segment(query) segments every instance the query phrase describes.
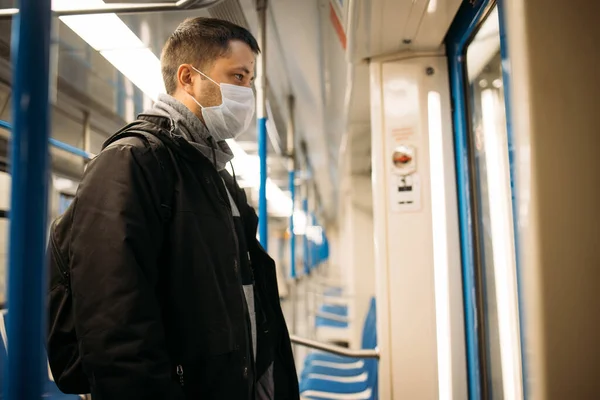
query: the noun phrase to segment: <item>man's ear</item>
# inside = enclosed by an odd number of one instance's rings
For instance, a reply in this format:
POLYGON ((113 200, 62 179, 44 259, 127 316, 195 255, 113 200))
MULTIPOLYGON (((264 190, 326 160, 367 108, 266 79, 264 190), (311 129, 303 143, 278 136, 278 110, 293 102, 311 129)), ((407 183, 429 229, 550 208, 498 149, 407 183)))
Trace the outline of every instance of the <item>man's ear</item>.
POLYGON ((191 94, 192 88, 193 86, 194 72, 189 64, 183 64, 178 67, 177 74, 177 79, 180 87, 187 92, 191 94))

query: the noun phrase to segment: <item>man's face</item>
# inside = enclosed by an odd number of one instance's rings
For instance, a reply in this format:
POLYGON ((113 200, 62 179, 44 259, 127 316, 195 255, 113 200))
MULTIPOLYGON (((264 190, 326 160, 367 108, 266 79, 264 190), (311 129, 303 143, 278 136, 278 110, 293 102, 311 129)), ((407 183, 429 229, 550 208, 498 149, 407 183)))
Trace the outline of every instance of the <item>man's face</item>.
MULTIPOLYGON (((230 50, 224 57, 219 57, 208 70, 201 71, 217 83, 224 83, 246 87, 250 87, 254 79, 255 55, 247 44, 238 40, 230 42, 229 46, 230 50)), ((216 106, 222 103, 220 87, 209 79, 196 72, 191 72, 196 76, 193 76, 193 90, 194 96, 202 106, 207 107, 216 106)))

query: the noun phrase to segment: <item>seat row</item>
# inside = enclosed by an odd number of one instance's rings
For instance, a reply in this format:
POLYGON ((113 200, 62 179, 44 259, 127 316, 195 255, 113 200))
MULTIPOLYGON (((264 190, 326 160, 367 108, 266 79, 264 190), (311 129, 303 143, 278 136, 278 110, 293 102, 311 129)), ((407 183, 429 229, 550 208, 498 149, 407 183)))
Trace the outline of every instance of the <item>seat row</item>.
MULTIPOLYGON (((302 398, 306 400, 374 400, 378 399, 377 390, 377 361, 373 359, 360 359, 344 357, 321 352, 312 352, 307 355, 300 378, 300 390, 302 398)), ((363 328, 362 339, 362 349, 374 349, 377 344, 376 317, 376 301, 372 297, 363 328)), ((343 317, 348 315, 346 306, 321 305, 319 312, 332 314, 343 317)))

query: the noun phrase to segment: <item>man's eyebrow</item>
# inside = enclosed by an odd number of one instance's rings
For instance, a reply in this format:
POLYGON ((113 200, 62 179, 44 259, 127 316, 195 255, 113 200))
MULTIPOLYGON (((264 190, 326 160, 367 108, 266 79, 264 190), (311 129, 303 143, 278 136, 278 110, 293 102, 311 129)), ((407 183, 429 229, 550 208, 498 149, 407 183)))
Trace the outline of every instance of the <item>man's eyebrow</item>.
POLYGON ((243 66, 238 66, 233 68, 235 69, 233 70, 237 70, 242 71, 249 75, 250 74, 250 70, 247 67, 243 66))

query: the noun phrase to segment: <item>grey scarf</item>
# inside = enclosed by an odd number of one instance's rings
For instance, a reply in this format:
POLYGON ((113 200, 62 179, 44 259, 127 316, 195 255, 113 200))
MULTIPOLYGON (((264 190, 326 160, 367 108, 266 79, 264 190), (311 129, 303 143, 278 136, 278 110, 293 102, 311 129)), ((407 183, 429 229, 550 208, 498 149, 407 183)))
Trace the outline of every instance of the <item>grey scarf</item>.
POLYGON ((224 169, 227 163, 233 159, 233 153, 227 143, 219 140, 210 133, 202 121, 181 102, 169 95, 163 94, 159 94, 158 100, 152 109, 144 113, 146 114, 155 115, 168 117, 174 121, 176 130, 175 133, 181 135, 206 157, 215 164, 216 169, 220 171, 224 169))

